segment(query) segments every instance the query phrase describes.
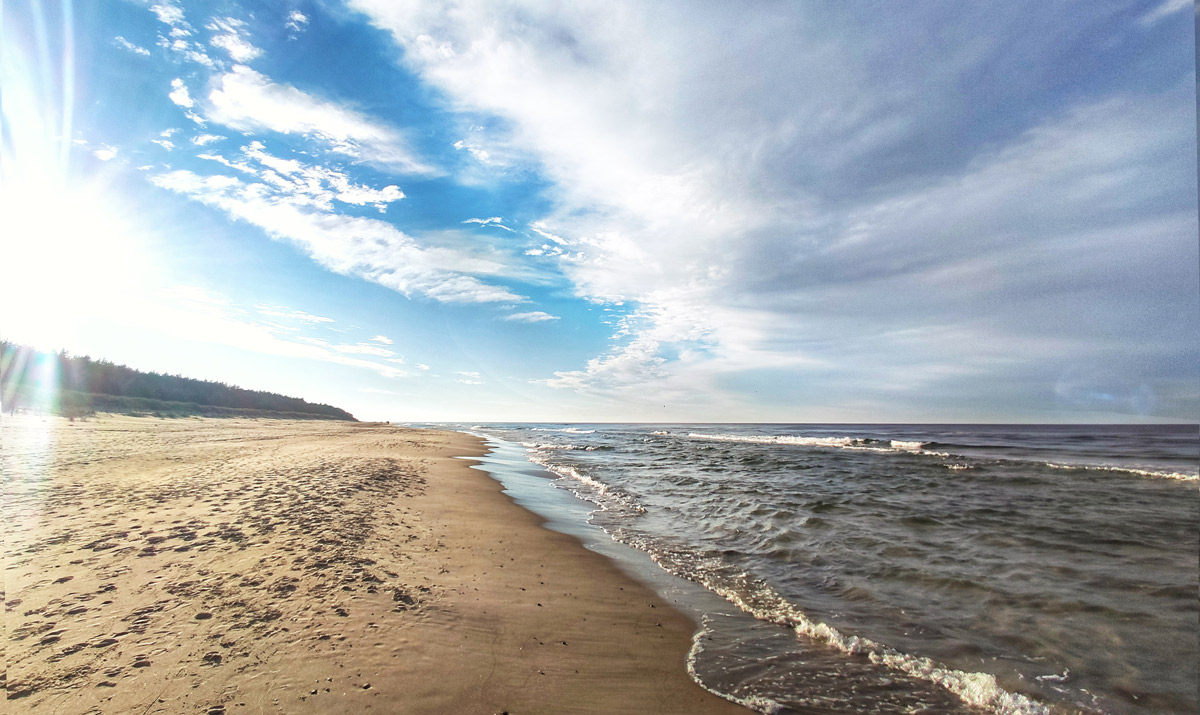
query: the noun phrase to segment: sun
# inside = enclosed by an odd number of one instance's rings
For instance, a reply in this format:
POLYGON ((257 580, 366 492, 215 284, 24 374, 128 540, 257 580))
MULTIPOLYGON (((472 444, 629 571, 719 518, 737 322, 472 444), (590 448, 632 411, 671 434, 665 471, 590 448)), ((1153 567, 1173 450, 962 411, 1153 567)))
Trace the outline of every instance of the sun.
POLYGON ((85 140, 73 135, 73 54, 70 50, 69 31, 64 30, 66 51, 50 60, 34 49, 29 38, 17 38, 7 31, 0 42, 0 86, 4 86, 0 151, 0 337, 48 348, 68 346, 74 332, 99 315, 128 308, 128 303, 142 293, 148 277, 154 274, 145 240, 147 234, 116 188, 113 171, 104 172, 105 165, 85 140))
POLYGON ((58 185, 14 185, 7 183, 0 185, 0 235, 4 235, 3 272, 0 276, 0 324, 5 332, 45 346, 61 345, 77 325, 95 315, 96 311, 116 309, 119 303, 138 293, 140 281, 147 271, 145 251, 138 244, 136 232, 115 209, 112 199, 86 186, 58 185))

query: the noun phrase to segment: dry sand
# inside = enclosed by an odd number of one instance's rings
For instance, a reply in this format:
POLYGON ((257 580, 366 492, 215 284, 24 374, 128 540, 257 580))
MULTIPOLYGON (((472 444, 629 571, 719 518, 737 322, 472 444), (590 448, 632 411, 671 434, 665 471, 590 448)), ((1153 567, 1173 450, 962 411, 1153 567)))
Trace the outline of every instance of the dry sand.
POLYGON ((454 456, 481 454, 482 443, 466 435, 365 424, 255 420, 160 419, 107 416, 74 424, 60 418, 6 417, 0 422, 4 484, 6 712, 75 713, 481 713, 747 713, 699 688, 684 672, 694 626, 686 617, 572 538, 542 528, 538 517, 512 503, 495 482, 454 456))

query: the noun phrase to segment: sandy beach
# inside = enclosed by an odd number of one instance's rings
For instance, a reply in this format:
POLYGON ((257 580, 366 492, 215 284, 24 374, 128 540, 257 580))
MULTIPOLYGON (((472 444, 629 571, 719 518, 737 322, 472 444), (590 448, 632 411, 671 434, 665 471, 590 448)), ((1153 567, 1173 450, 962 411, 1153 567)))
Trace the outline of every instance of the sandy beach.
POLYGON ((107 416, 72 423, 62 418, 6 416, 3 420, 6 712, 83 713, 261 713, 350 712, 411 713, 683 713, 748 712, 699 688, 684 671, 694 624, 655 594, 570 537, 544 529, 538 517, 512 503, 499 485, 458 457, 482 454, 482 442, 466 435, 371 424, 192 418, 172 420, 107 416))

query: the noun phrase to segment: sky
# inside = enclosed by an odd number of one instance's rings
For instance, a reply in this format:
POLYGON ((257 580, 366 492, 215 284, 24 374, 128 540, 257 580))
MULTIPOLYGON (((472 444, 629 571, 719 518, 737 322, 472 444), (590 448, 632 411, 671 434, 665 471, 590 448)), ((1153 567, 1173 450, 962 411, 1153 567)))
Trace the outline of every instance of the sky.
POLYGON ((10 0, 2 5, 0 56, 3 119, 0 169, 0 338, 149 369, 268 390, 343 407, 361 419, 398 421, 1119 422, 1200 420, 1200 255, 1198 251, 1195 10, 1185 0, 1051 2, 588 2, 324 0, 258 3, 107 0, 83 3, 10 0))

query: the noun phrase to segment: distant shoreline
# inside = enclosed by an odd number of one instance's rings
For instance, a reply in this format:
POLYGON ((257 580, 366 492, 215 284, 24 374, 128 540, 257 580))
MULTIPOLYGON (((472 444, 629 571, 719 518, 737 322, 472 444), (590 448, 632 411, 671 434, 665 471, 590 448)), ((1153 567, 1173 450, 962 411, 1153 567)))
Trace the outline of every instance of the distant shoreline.
POLYGON ((224 383, 140 370, 85 356, 72 356, 64 352, 49 352, 0 340, 0 410, 12 413, 22 409, 74 418, 86 417, 102 412, 135 416, 177 417, 192 416, 223 417, 266 417, 280 419, 330 419, 356 421, 353 415, 339 408, 266 391, 246 389, 224 383))
POLYGON ((5 406, 5 413, 41 414, 84 419, 107 415, 116 416, 170 418, 202 417, 219 419, 234 418, 321 421, 353 421, 346 418, 319 414, 289 411, 278 411, 247 408, 236 408, 205 404, 97 394, 63 392, 59 409, 40 410, 27 403, 19 403, 12 407, 5 406))

